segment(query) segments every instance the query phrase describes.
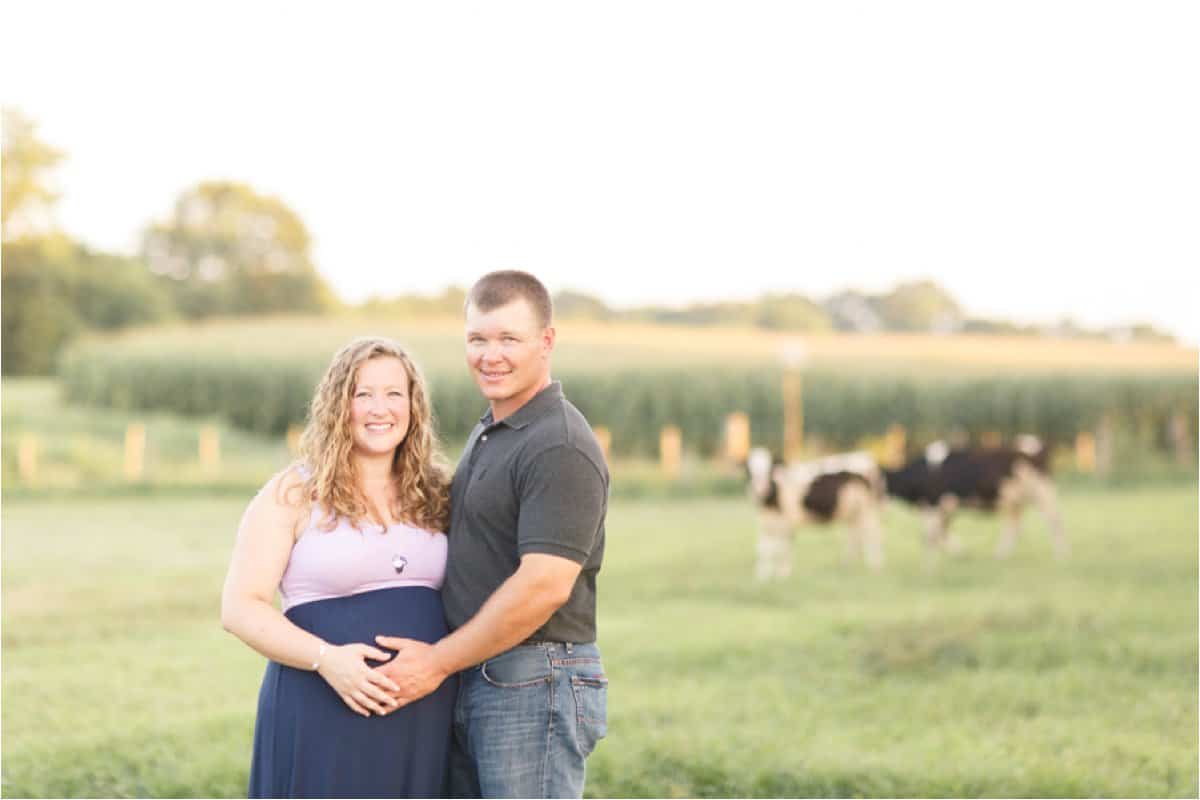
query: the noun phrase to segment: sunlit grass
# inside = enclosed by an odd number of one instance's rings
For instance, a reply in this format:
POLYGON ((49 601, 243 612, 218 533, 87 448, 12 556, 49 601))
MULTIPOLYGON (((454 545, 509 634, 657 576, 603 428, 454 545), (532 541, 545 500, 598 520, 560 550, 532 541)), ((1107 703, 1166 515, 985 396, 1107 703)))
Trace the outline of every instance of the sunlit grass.
MULTIPOLYGON (((1055 562, 1042 523, 1032 518, 1012 560, 994 561, 995 520, 967 515, 955 523, 967 552, 928 570, 919 548, 919 518, 896 504, 887 507, 886 570, 877 576, 840 562, 841 545, 826 528, 803 533, 797 541, 796 572, 790 580, 766 586, 750 583, 756 526, 749 504, 739 499, 613 503, 600 588, 600 642, 611 682, 609 734, 589 763, 589 796, 1195 796, 1197 792, 1197 511, 1195 486, 1118 492, 1064 490, 1064 511, 1075 552, 1067 563, 1055 562)), ((244 796, 261 658, 219 628, 218 594, 235 527, 246 498, 7 499, 3 508, 3 793, 8 796, 244 796)))
POLYGON ((73 405, 54 379, 5 379, 3 383, 3 478, 6 491, 82 491, 100 493, 156 490, 170 487, 223 491, 259 485, 291 460, 285 438, 264 437, 235 428, 216 418, 196 418, 161 412, 138 412, 73 405), (144 425, 145 441, 142 476, 134 481, 125 478, 125 436, 130 425, 144 425), (200 464, 200 431, 206 427, 216 428, 220 462, 212 469, 200 464), (20 447, 31 438, 34 442, 36 468, 31 476, 21 476, 18 463, 20 447))
MULTIPOLYGON (((259 435, 236 428, 215 418, 197 418, 162 412, 146 412, 72 405, 55 380, 7 378, 3 382, 3 479, 6 496, 141 495, 164 493, 243 494, 254 491, 292 460, 284 438, 259 435), (132 482, 123 475, 125 434, 132 422, 146 427, 144 476, 132 482), (220 444, 220 462, 216 469, 207 469, 200 463, 199 444, 201 428, 215 427, 220 444), (36 472, 28 478, 20 473, 18 462, 21 445, 30 435, 37 441, 36 472)), ((612 492, 619 497, 663 497, 742 493, 742 469, 731 464, 705 461, 688 457, 679 476, 667 477, 653 459, 622 459, 612 464, 612 492)), ((465 441, 444 441, 444 454, 452 463, 458 460, 465 441)))

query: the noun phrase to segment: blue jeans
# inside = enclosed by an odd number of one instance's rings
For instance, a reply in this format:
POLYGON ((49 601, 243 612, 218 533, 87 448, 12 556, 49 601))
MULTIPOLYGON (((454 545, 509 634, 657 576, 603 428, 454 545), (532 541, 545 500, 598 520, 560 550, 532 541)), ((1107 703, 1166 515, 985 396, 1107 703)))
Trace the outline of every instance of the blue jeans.
POLYGON ((607 682, 596 644, 541 643, 516 647, 460 674, 459 694, 455 710, 449 789, 451 797, 582 798, 586 758, 606 732, 607 682))

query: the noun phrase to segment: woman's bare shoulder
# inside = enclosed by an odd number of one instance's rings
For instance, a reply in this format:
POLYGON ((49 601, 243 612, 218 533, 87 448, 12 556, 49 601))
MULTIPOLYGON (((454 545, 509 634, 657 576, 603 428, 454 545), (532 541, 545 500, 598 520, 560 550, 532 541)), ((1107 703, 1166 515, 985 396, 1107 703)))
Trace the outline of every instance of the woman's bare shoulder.
POLYGON ((247 516, 268 517, 278 520, 286 520, 293 525, 305 510, 312 507, 306 496, 307 473, 302 465, 292 464, 274 475, 265 483, 249 504, 246 511, 247 516))

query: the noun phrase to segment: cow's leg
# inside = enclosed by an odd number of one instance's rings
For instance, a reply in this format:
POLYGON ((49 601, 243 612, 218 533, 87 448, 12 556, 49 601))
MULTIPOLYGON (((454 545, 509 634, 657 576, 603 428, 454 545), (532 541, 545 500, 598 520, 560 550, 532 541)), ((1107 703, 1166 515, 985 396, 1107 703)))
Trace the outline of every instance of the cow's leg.
POLYGON ((1020 529, 1021 506, 1017 505, 1008 505, 1000 510, 1003 520, 1001 535, 996 548, 996 557, 1001 559, 1009 557, 1013 551, 1020 529))
POLYGON ((963 550, 963 546, 960 538, 954 533, 949 531, 947 523, 944 527, 944 532, 941 544, 944 551, 951 555, 959 555, 963 550))
POLYGON ((791 544, 791 535, 790 526, 782 516, 776 513, 766 513, 761 515, 761 530, 757 550, 758 558, 755 575, 757 580, 765 581, 777 576, 783 577, 790 572, 791 544), (786 571, 782 566, 787 560, 786 571))
POLYGON ((1023 509, 1029 498, 1029 484, 1030 470, 1026 465, 1018 464, 1013 476, 1003 479, 998 487, 996 510, 1003 520, 1001 533, 996 549, 996 558, 1007 558, 1013 551, 1016 540, 1020 532, 1020 519, 1023 509))
POLYGON ((793 566, 793 546, 795 531, 793 526, 786 524, 779 539, 779 548, 776 553, 775 570, 775 576, 781 579, 791 577, 793 566))
POLYGON ((873 570, 878 570, 882 568, 884 559, 883 555, 881 537, 881 528, 877 514, 872 510, 868 510, 860 518, 857 525, 861 531, 860 535, 863 545, 863 556, 868 567, 873 570))
POLYGON ((958 498, 954 495, 946 494, 941 497, 938 504, 939 518, 939 536, 936 544, 945 552, 952 554, 956 554, 962 551, 961 541, 949 531, 949 523, 959 506, 958 498))
POLYGON ((1054 544, 1057 557, 1064 558, 1069 555, 1070 551, 1057 501, 1057 493, 1053 484, 1048 477, 1038 475, 1030 484, 1034 500, 1040 511, 1047 520, 1054 544))
POLYGON ((923 513, 926 529, 926 567, 933 567, 937 561, 937 552, 945 533, 946 522, 942 510, 937 507, 926 509, 923 513))
POLYGON ((870 487, 855 481, 843 485, 838 493, 835 517, 846 528, 847 558, 856 561, 861 557, 871 569, 878 569, 882 564, 882 555, 879 538, 879 527, 877 517, 877 501, 870 487))
POLYGON ((845 539, 845 546, 843 550, 842 563, 846 565, 854 564, 861 558, 862 554, 863 544, 859 529, 852 521, 849 521, 840 527, 845 527, 844 533, 845 539))

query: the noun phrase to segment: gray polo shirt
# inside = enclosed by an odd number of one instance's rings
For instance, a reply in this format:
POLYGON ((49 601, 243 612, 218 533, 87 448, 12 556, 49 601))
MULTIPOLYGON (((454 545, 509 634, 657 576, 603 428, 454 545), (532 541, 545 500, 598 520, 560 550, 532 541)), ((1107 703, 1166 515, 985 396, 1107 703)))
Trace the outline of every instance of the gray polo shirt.
POLYGON ((583 415, 564 397, 560 382, 554 381, 502 422, 494 423, 490 409, 472 431, 452 481, 447 570, 442 593, 448 623, 453 630, 467 622, 498 587, 516 571, 523 554, 540 553, 567 558, 583 566, 569 598, 531 638, 537 640, 583 643, 596 641, 596 577, 603 557, 609 476, 602 451, 583 415))

